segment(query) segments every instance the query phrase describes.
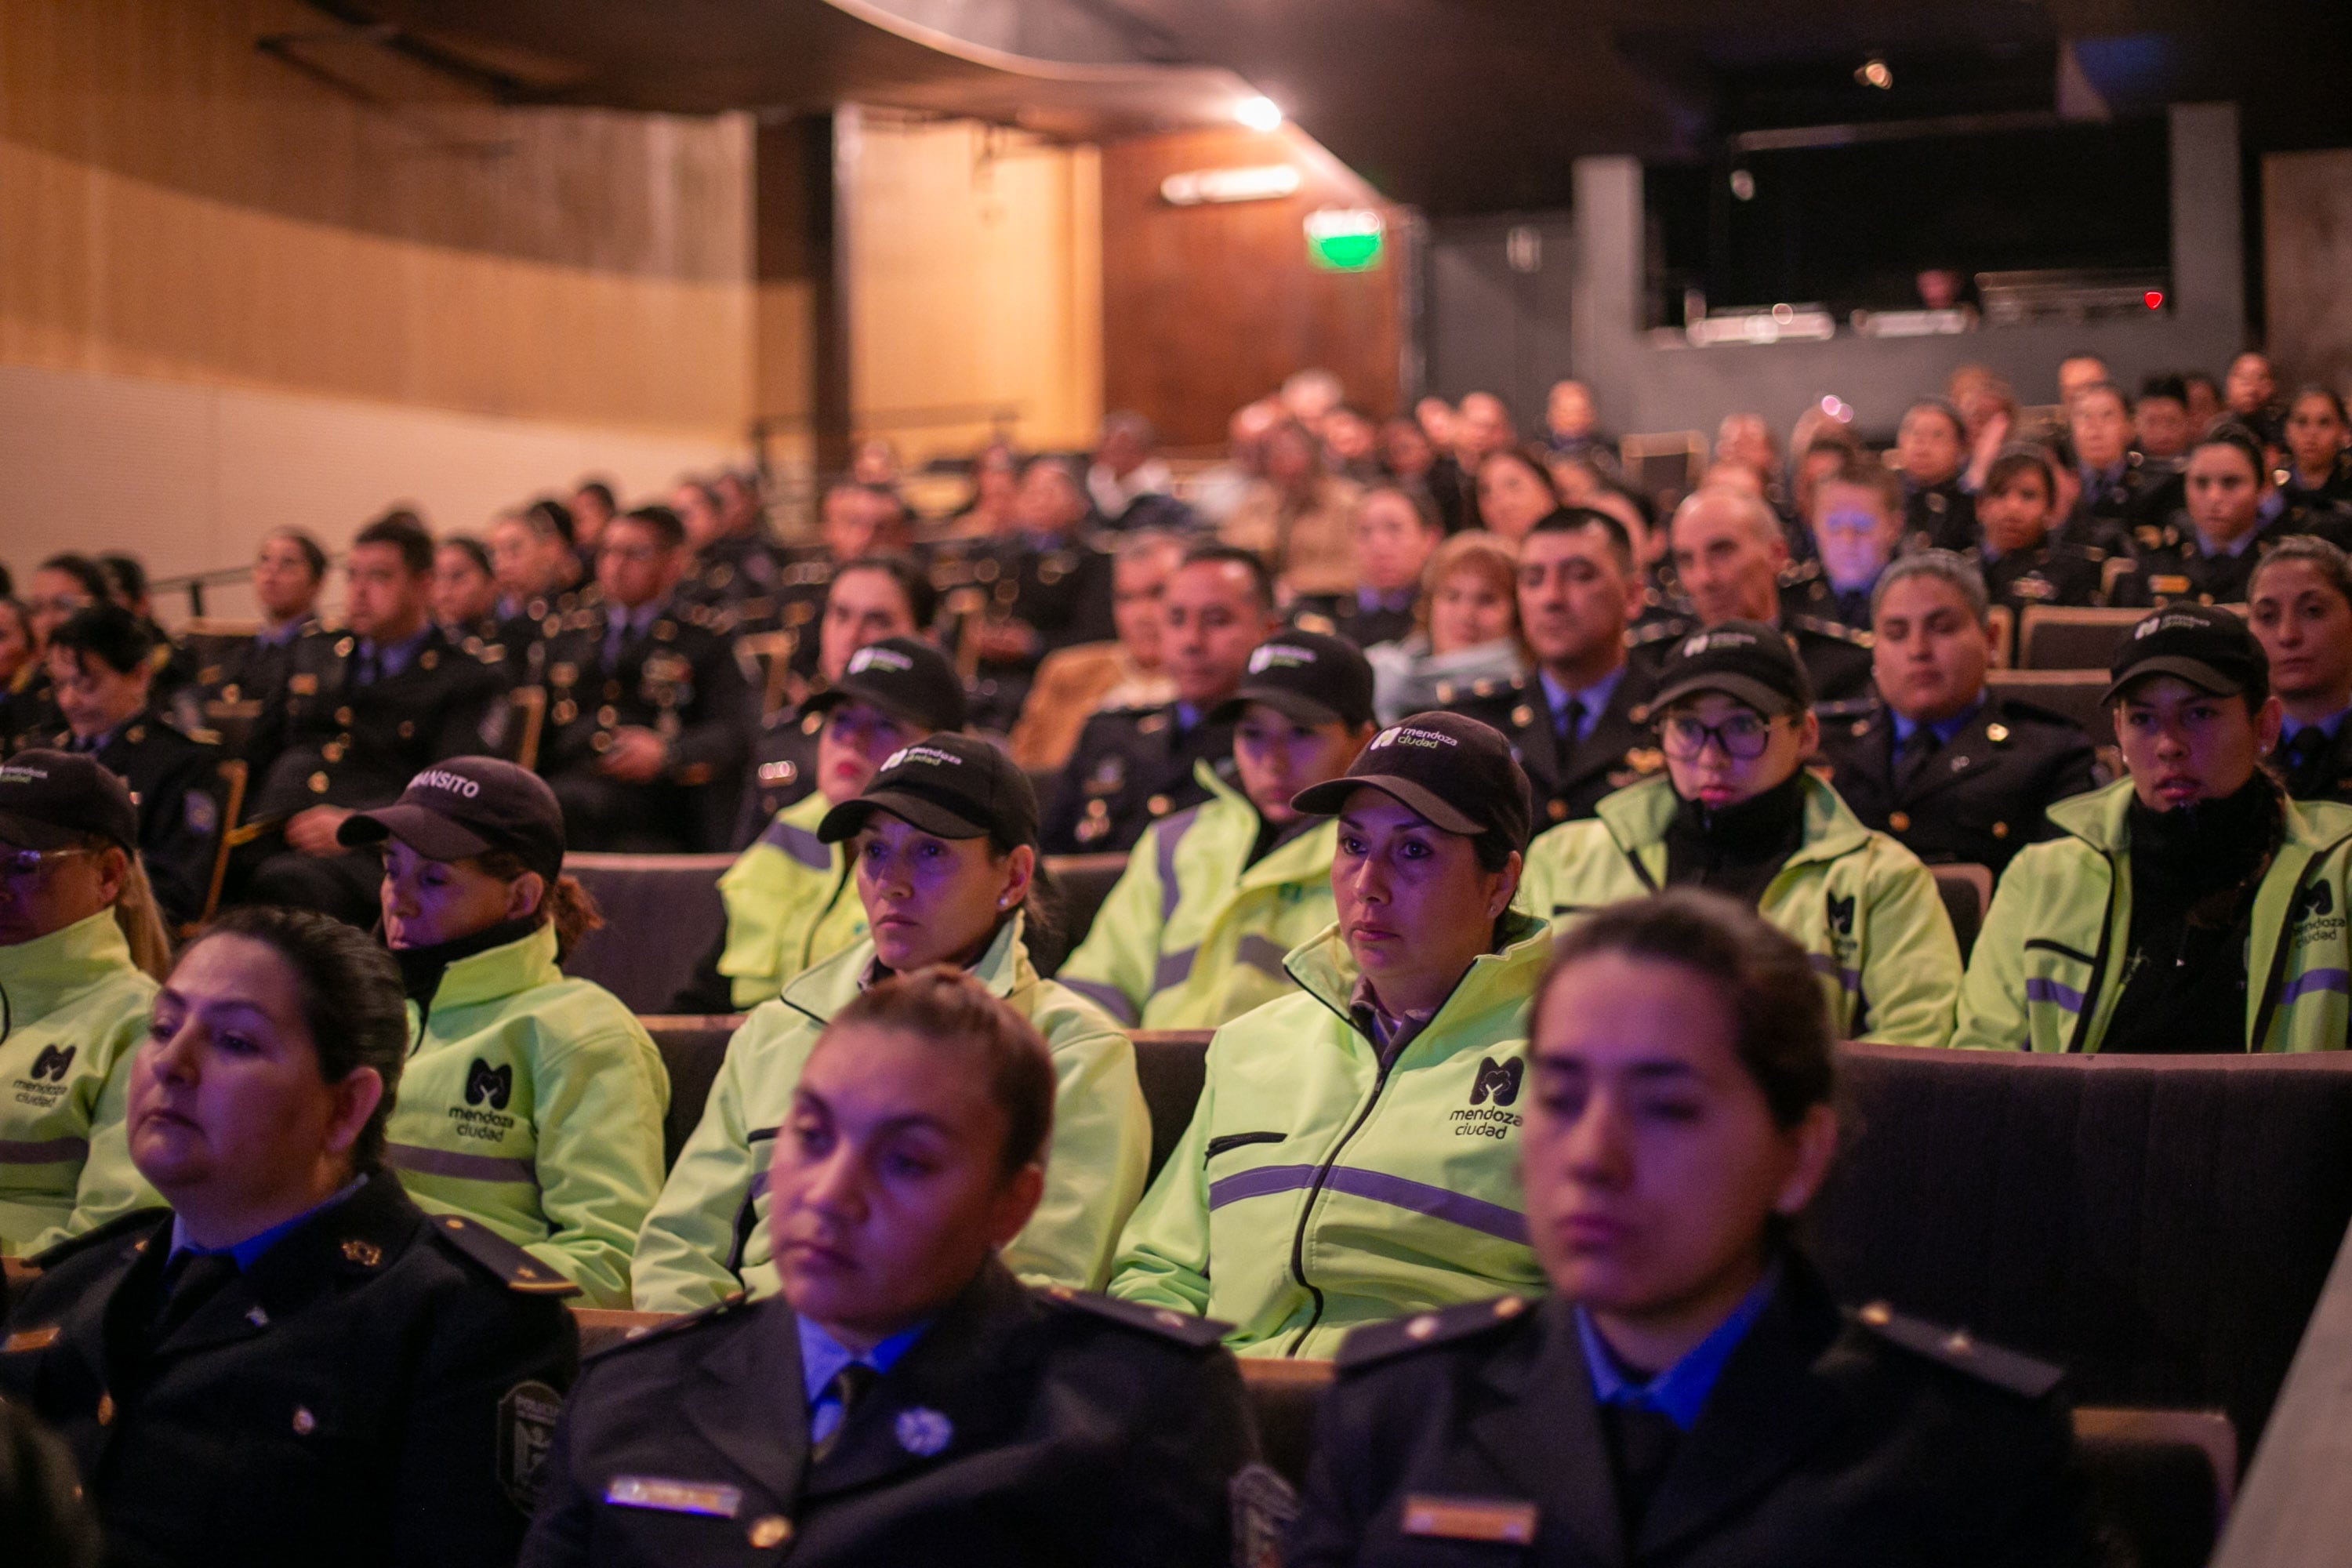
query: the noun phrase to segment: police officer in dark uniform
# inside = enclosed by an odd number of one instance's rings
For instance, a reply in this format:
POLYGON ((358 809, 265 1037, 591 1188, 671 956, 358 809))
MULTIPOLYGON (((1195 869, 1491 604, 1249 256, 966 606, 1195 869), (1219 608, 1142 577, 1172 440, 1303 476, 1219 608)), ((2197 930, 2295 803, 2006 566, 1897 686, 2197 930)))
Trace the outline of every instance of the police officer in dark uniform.
POLYGON ((593 608, 602 601, 595 582, 580 576, 569 510, 552 499, 542 498, 493 523, 490 551, 499 569, 501 595, 494 610, 492 632, 474 645, 478 631, 453 636, 467 651, 502 659, 518 684, 537 684, 545 678, 530 656, 543 638, 554 637, 573 612, 593 608))
POLYGON ((677 486, 669 510, 680 521, 684 537, 694 552, 675 589, 678 616, 688 623, 722 634, 767 630, 779 624, 783 574, 776 547, 769 541, 756 506, 730 513, 718 489, 699 479, 688 479, 677 486))
POLYGON ((1654 685, 1651 670, 1633 668, 1627 658, 1627 620, 1641 589, 1629 537, 1618 519, 1588 508, 1560 508, 1537 522, 1520 546, 1517 599, 1521 634, 1538 658, 1538 670, 1517 679, 1438 689, 1438 705, 1486 722, 1505 735, 1531 784, 1539 831, 1550 824, 1590 816, 1601 796, 1657 772, 1664 764, 1647 721, 1646 700, 1654 685))
POLYGON ((1961 481, 1969 449, 1964 424, 1957 408, 1941 397, 1919 399, 1907 409, 1899 426, 1896 452, 1902 472, 1903 534, 1908 546, 1965 551, 1976 543, 1975 503, 1961 481))
POLYGON ((328 568, 324 552, 304 530, 281 527, 264 536, 258 549, 251 580, 254 595, 263 612, 264 623, 252 637, 220 646, 210 660, 199 658, 195 679, 207 697, 227 704, 257 703, 256 712, 263 711, 281 700, 295 643, 320 628, 315 604, 328 568))
POLYGON ((142 620, 118 605, 96 605, 78 612, 51 636, 47 657, 54 686, 68 727, 52 741, 58 749, 88 754, 125 781, 139 813, 139 851, 167 925, 184 925, 202 915, 221 826, 220 805, 213 792, 222 749, 209 738, 193 738, 152 705, 152 640, 142 620))
POLYGON ((1822 994, 1799 944, 1718 894, 1679 889, 1595 912, 1567 931, 1536 999, 1525 1073, 1521 1158, 1530 1240, 1554 1289, 1543 1301, 1509 1296, 1359 1330, 1342 1347, 1286 1563, 1292 1568, 1471 1564, 1850 1565, 1935 1562, 2074 1568, 2093 1562, 2058 1369, 1870 1301, 1847 1316, 1787 1230, 1830 1169, 1836 1139, 1831 1031, 1822 994))
POLYGON ((2316 535, 2284 538, 2254 570, 2249 594, 2249 624, 2268 659, 2272 689, 2284 707, 2283 729, 2272 763, 2292 798, 2352 804, 2352 564, 2340 548, 2316 535))
POLYGON ((1821 757, 1833 786, 1865 826, 1892 835, 1925 861, 1983 864, 1998 875, 2021 846, 2055 835, 2043 815, 2048 805, 2101 784, 2093 741, 2079 726, 2059 715, 1986 691, 1983 676, 1990 662, 1984 585, 1967 558, 1953 552, 1929 550, 1890 565, 1878 585, 1874 625, 1876 684, 1885 704, 1867 717, 1823 729, 1821 757))
POLYGON ((1970 551, 1959 552, 1979 561, 1990 602, 2009 605, 2017 616, 2032 605, 2086 606, 2101 602, 2106 553, 2097 547, 2067 542, 2053 536, 2050 526, 2055 515, 2055 470, 2042 447, 2019 445, 2005 448, 1989 467, 1976 509, 1981 542, 1970 551))
POLYGON ((2062 542, 2122 554, 2158 544, 2163 519, 2150 515, 2149 493, 2159 486, 2161 477, 2143 473, 2141 455, 2130 449, 2133 403, 2123 388, 2110 382, 2099 382, 2078 390, 2066 408, 2069 440, 2075 455, 2080 490, 2073 510, 2055 532, 2062 542))
POLYGON ((1278 628, 1271 575, 1255 552, 1220 543, 1193 545, 1171 580, 1165 598, 1164 664, 1179 692, 1175 701, 1154 708, 1107 710, 1089 717, 1050 793, 1040 837, 1047 854, 1126 852, 1160 818, 1207 800, 1208 791, 1194 773, 1202 763, 1223 775, 1232 768, 1233 723, 1211 717, 1239 687, 1251 652, 1278 628))
POLYGON ((2326 386, 2312 385, 2298 390, 2289 403, 2283 431, 2288 461, 2278 472, 2282 533, 2313 533, 2341 546, 2352 545, 2352 451, 2346 450, 2352 435, 2342 398, 2326 386))
POLYGON ((2109 598, 2116 605, 2152 608, 2183 601, 2210 605, 2244 603, 2253 570, 2268 549, 2284 535, 2264 512, 2276 504, 2262 447, 2250 431, 2224 424, 2199 441, 2190 452, 2184 474, 2188 510, 2137 551, 2136 568, 2117 582, 2109 598))
POLYGON ((504 735, 506 676, 495 657, 466 655, 428 619, 433 542, 415 518, 395 513, 367 525, 355 538, 347 559, 346 630, 306 636, 294 646, 282 699, 261 716, 247 751, 255 782, 243 816, 265 830, 232 857, 238 901, 280 903, 318 910, 367 928, 377 919, 381 867, 373 852, 344 850, 333 837, 344 815, 394 800, 417 770, 446 756, 498 751, 504 735))
POLYGON ((1267 1516, 1285 1490, 1255 1457, 1241 1384, 1216 1322, 1073 1291, 1024 1288, 996 1258, 1039 1201, 1055 1085, 1045 1045, 1033 1026, 967 974, 937 968, 877 982, 839 1012, 808 1057, 775 1146, 767 1186, 782 1293, 753 1304, 738 1298, 592 1359, 564 1411, 543 1479, 543 1501, 520 1561, 529 1568, 683 1568, 775 1559, 811 1568, 842 1564, 1171 1566, 1261 1561, 1275 1542, 1267 1516), (907 1155, 923 1163, 919 1182, 898 1173, 907 1155))
POLYGON ((609 524, 599 553, 603 606, 572 612, 533 658, 545 675, 549 706, 539 765, 563 805, 569 841, 579 849, 676 850, 721 846, 733 824, 739 782, 757 710, 727 636, 681 617, 670 596, 684 566, 684 532, 677 515, 653 506, 626 512, 609 524))
POLYGON ((1115 639, 1112 557, 1086 541, 1078 531, 1089 510, 1085 486, 1070 463, 1057 457, 1033 457, 1024 467, 1013 505, 1021 532, 976 545, 971 568, 974 580, 988 595, 979 634, 981 689, 974 721, 984 727, 1008 731, 1017 718, 1037 666, 1046 654, 1069 646, 1115 639))
POLYGON ((201 1568, 293 1568, 326 1558, 360 1568, 503 1568, 522 1539, 540 1460, 576 1363, 576 1334, 562 1300, 576 1289, 551 1268, 471 1221, 424 1215, 382 1166, 385 1124, 409 1039, 398 967, 366 934, 306 911, 234 910, 182 955, 155 1005, 155 1027, 127 1066, 131 1160, 173 1206, 138 1211, 41 1255, 41 1273, 14 1305, 0 1357, 0 1388, 60 1430, 110 1542, 110 1562, 201 1568))

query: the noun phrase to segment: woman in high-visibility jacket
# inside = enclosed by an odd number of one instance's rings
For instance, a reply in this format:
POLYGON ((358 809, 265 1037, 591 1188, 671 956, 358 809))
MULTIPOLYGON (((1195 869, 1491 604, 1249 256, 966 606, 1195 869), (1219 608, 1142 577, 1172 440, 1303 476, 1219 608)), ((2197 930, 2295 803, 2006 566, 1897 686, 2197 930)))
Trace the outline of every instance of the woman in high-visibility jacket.
POLYGON ((966 698, 955 669, 937 648, 918 637, 890 637, 851 653, 838 679, 801 705, 803 721, 821 717, 814 791, 782 812, 719 879, 719 889, 728 914, 725 944, 716 967, 728 983, 733 1007, 744 1011, 777 995, 788 981, 866 935, 865 916, 839 845, 821 841, 815 830, 829 811, 865 790, 884 759, 927 733, 961 731, 966 722, 966 698))
POLYGON ((2345 1049, 2352 1016, 2352 807, 2290 800, 2261 762, 2274 748, 2283 721, 2260 644, 2234 613, 2179 605, 2152 614, 2127 637, 2111 667, 2115 731, 2131 776, 2050 810, 2063 837, 2022 849, 2003 875, 1971 956, 1953 1044, 1964 1047, 2063 1052, 2217 1052, 2345 1049))
POLYGON ((1819 737, 1805 669, 1779 629, 1737 619, 1686 637, 1669 656, 1652 710, 1659 715, 1665 774, 1604 796, 1592 820, 1568 823, 1538 837, 1529 854, 1522 902, 1561 927, 1583 911, 1678 885, 1705 887, 1744 900, 1811 952, 1840 1037, 1935 1047, 1948 1043, 1963 967, 1957 942, 1931 871, 1895 838, 1864 827, 1829 785, 1802 769, 1819 737))
POLYGON ((966 970, 1034 1025, 1047 1042, 1058 1080, 1044 1199, 1003 1255, 1006 1267, 1033 1283, 1096 1289, 1107 1275, 1120 1226, 1142 1189, 1150 1155, 1150 1127, 1129 1040, 1097 1005, 1036 973, 1024 942, 1024 912, 1036 867, 1037 804, 1026 776, 991 743, 941 733, 907 747, 887 761, 865 793, 833 808, 818 827, 826 843, 846 842, 872 934, 792 981, 780 997, 757 1007, 730 1042, 701 1120, 681 1153, 637 1240, 635 1305, 641 1310, 695 1311, 741 1289, 763 1298, 779 1288, 768 1235, 767 1166, 804 1062, 831 1018, 874 979, 941 963, 966 970))
POLYGON ((1341 775, 1372 734, 1372 672, 1361 651, 1339 637, 1294 631, 1277 637, 1253 651, 1242 686, 1212 717, 1236 721, 1234 756, 1242 788, 1237 791, 1205 766, 1195 770, 1210 800, 1151 825, 1083 941, 1056 974, 1058 982, 1100 1004, 1123 1022, 1153 1030, 1214 1027, 1296 988, 1282 962, 1286 953, 1328 926, 1334 915, 1329 877, 1336 837, 1334 822, 1297 811, 1291 798, 1305 789, 1341 775))
POLYGON ((0 1079, 8 1091, 0 1097, 0 1256, 30 1257, 160 1199, 131 1163, 124 1129, 128 1066, 148 1026, 151 1003, 169 965, 169 945, 136 851, 139 818, 126 785, 89 756, 37 749, 21 752, 0 767, 0 1079))
POLYGON ((1379 733, 1344 776, 1301 793, 1298 809, 1339 818, 1332 880, 1338 922, 1286 956, 1300 990, 1228 1023, 1211 1040, 1203 1092, 1189 1127, 1127 1227, 1109 1289, 1115 1297, 1231 1323, 1226 1344, 1243 1354, 1328 1356, 1350 1328, 1407 1313, 1540 1288, 1541 1275, 1528 1246, 1517 1166, 1529 1005, 1551 948, 1548 927, 1511 908, 1532 813, 1527 780, 1498 731, 1458 714, 1426 712, 1379 733))
POLYGON ((399 963, 413 1011, 412 1046, 388 1128, 385 1161, 420 1207, 476 1220, 579 1285, 583 1306, 625 1308, 635 1232, 661 1184, 667 1072, 651 1038, 618 998, 593 982, 563 975, 557 963, 571 944, 599 922, 586 893, 561 870, 565 847, 561 809, 546 784, 526 769, 488 757, 455 757, 415 774, 395 805, 347 817, 338 834, 345 846, 384 845, 382 903, 385 938, 399 963))

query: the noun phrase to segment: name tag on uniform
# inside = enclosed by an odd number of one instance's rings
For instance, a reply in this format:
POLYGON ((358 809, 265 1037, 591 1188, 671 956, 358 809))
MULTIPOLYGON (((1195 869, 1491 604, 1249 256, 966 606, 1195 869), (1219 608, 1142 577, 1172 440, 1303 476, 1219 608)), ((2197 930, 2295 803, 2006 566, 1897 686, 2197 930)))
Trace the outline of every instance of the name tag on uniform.
POLYGON ((53 1325, 15 1332, 8 1335, 4 1344, 0 1344, 0 1352, 16 1352, 34 1351, 47 1348, 60 1337, 61 1330, 53 1325))
POLYGON ((316 674, 307 673, 297 673, 290 676, 289 683, 289 689, 294 694, 304 696, 315 695, 320 688, 316 674))
POLYGON ((732 1519, 738 1514, 743 1496, 739 1488, 720 1484, 643 1476, 615 1476, 606 1486, 604 1501, 618 1506, 732 1519))
POLYGON ((1507 1499, 1407 1494, 1402 1516, 1402 1533, 1422 1537, 1528 1545, 1535 1540, 1538 1513, 1534 1503, 1507 1499))

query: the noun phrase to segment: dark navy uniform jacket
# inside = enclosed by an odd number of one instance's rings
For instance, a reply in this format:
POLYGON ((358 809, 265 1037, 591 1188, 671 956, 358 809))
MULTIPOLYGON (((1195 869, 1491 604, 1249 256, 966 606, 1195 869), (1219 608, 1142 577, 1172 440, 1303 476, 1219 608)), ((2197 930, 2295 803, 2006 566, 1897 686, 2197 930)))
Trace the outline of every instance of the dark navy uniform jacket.
POLYGON ((577 1291, 559 1275, 471 1221, 424 1215, 386 1172, 374 1174, 350 1198, 299 1225, 156 1340, 173 1223, 169 1211, 142 1210, 42 1256, 43 1273, 14 1305, 0 1357, 0 1388, 52 1425, 68 1442, 110 1542, 109 1563, 127 1568, 504 1568, 526 1530, 537 1468, 576 1364, 576 1333, 562 1298, 577 1291))
POLYGON ((1355 594, 1303 595, 1294 604, 1290 621, 1301 629, 1341 637, 1363 649, 1383 642, 1402 640, 1416 629, 1413 607, 1415 594, 1411 589, 1396 596, 1394 603, 1367 602, 1355 594))
POLYGON ((1998 875, 2021 846, 2057 836, 2043 814, 2053 802, 2100 786, 2095 746, 2089 734, 2063 716, 2013 699, 1988 695, 1975 713, 1918 765, 1906 783, 1897 785, 1894 714, 1883 708, 1869 717, 1823 727, 1820 756, 1832 784, 1866 826, 1889 834, 1927 861, 1983 864, 1998 875))
POLYGON ((2245 603, 2254 569, 2272 545, 2283 536, 2276 522, 2257 529, 2244 549, 2236 554, 2205 554, 2193 530, 2182 525, 2165 527, 2153 548, 2139 551, 2134 570, 2117 581, 2109 597, 2112 605, 2130 607, 2159 607, 2179 601, 2209 605, 2245 603))
MULTIPOLYGON (((138 810, 141 856, 168 926, 194 921, 202 912, 220 831, 220 804, 215 793, 217 765, 225 754, 217 743, 191 737, 152 710, 132 717, 101 738, 93 754, 98 762, 124 780, 138 810)), ((68 731, 52 741, 59 750, 82 750, 68 731)))
POLYGON ((1980 1568, 2075 1568, 2090 1556, 2074 1473, 2070 1414, 2053 1392, 2058 1370, 1895 1314, 1877 1303, 1845 1320, 1807 1268, 1794 1267, 1730 1358, 1628 1538, 1609 1449, 1572 1310, 1564 1301, 1484 1303, 1358 1331, 1342 1348, 1337 1382, 1326 1400, 1286 1568, 1534 1564, 1558 1568, 1886 1568, 1901 1564, 1967 1564, 1980 1568))
POLYGON ((268 642, 257 635, 219 647, 217 663, 199 663, 195 680, 208 693, 225 701, 258 700, 266 706, 281 699, 285 679, 290 667, 292 649, 300 639, 321 629, 315 615, 305 615, 286 637, 268 642))
POLYGON ((2296 800, 2320 800, 2352 805, 2352 720, 2339 721, 2335 734, 2309 752, 2296 743, 2296 737, 2284 737, 2273 759, 2290 795, 2296 800))
POLYGON ((1222 773, 1231 770, 1234 724, 1200 718, 1188 729, 1180 729, 1177 703, 1150 708, 1109 710, 1094 714, 1087 721, 1045 803, 1041 827, 1042 848, 1048 854, 1126 852, 1154 821, 1207 800, 1208 793, 1193 774, 1196 763, 1205 762, 1222 773))
POLYGON ((1601 797, 1658 773, 1664 764, 1645 705, 1654 686, 1648 668, 1628 664, 1601 711, 1580 741, 1567 744, 1557 733, 1540 675, 1530 675, 1502 683, 1478 682, 1466 689, 1439 688, 1439 705, 1486 723, 1504 733, 1529 779, 1537 815, 1536 831, 1566 820, 1590 817, 1601 797))
POLYGON ((1989 560, 1979 552, 1973 557, 1981 569, 1989 596, 1993 603, 2007 605, 2020 616, 2032 605, 2088 607, 2101 603, 2106 553, 2098 548, 2047 541, 2036 549, 2008 552, 1989 560))
POLYGON ((1976 545, 1979 536, 1974 498, 1963 489, 1957 477, 1938 485, 1907 489, 1905 503, 1905 534, 1911 546, 1940 548, 1965 553, 1976 545))
POLYGON ((796 1320, 783 1299, 724 1305, 591 1359, 566 1408, 542 1483, 542 1502, 521 1561, 526 1568, 679 1568, 790 1562, 796 1568, 956 1568, 969 1564, 1203 1568, 1230 1562, 1231 1500, 1255 1452, 1239 1375, 1213 1322, 1073 1292, 1032 1293, 992 1262, 847 1412, 827 1457, 813 1460, 796 1320))

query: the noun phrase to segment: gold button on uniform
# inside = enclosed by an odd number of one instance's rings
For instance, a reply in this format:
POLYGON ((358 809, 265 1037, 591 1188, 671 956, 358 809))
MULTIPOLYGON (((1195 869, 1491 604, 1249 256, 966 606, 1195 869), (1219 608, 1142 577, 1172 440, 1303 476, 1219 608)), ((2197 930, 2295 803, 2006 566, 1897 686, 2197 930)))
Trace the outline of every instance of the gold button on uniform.
POLYGON ((1556 823, 1566 819, 1569 810, 1567 803, 1555 797, 1549 803, 1548 810, 1550 819, 1556 823))
POLYGON ((2010 830, 2007 822, 1996 822, 1990 829, 1992 836, 1997 839, 2004 839, 2008 837, 2010 830))
POLYGON ((339 726, 349 727, 353 721, 353 711, 348 705, 337 709, 335 715, 335 721, 339 726))
POLYGON ((749 1542, 755 1549, 769 1549, 781 1544, 790 1538, 792 1528, 789 1521, 780 1515, 765 1515, 752 1521, 748 1531, 749 1542))
POLYGON ((310 775, 307 781, 308 787, 311 793, 323 795, 329 787, 329 776, 324 771, 319 771, 310 775))
POLYGON ((1908 814, 1899 810, 1890 813, 1888 819, 1889 828, 1897 834, 1908 830, 1912 820, 1908 814))
POLYGON ((413 721, 403 721, 397 727, 398 735, 403 739, 408 739, 413 737, 415 732, 415 724, 413 721))
POLYGON ((306 1406, 298 1405, 293 1412, 291 1426, 296 1435, 310 1436, 317 1427, 317 1418, 306 1406))
POLYGON ((116 1407, 110 1393, 102 1393, 98 1403, 95 1418, 101 1426, 110 1426, 114 1418, 116 1407))
POLYGON ((617 710, 614 706, 608 704, 599 708, 596 717, 599 726, 609 728, 616 724, 618 718, 617 710))
POLYGON ((1165 816, 1171 808, 1172 803, 1167 795, 1154 795, 1148 799, 1146 804, 1148 812, 1154 817, 1165 816))

